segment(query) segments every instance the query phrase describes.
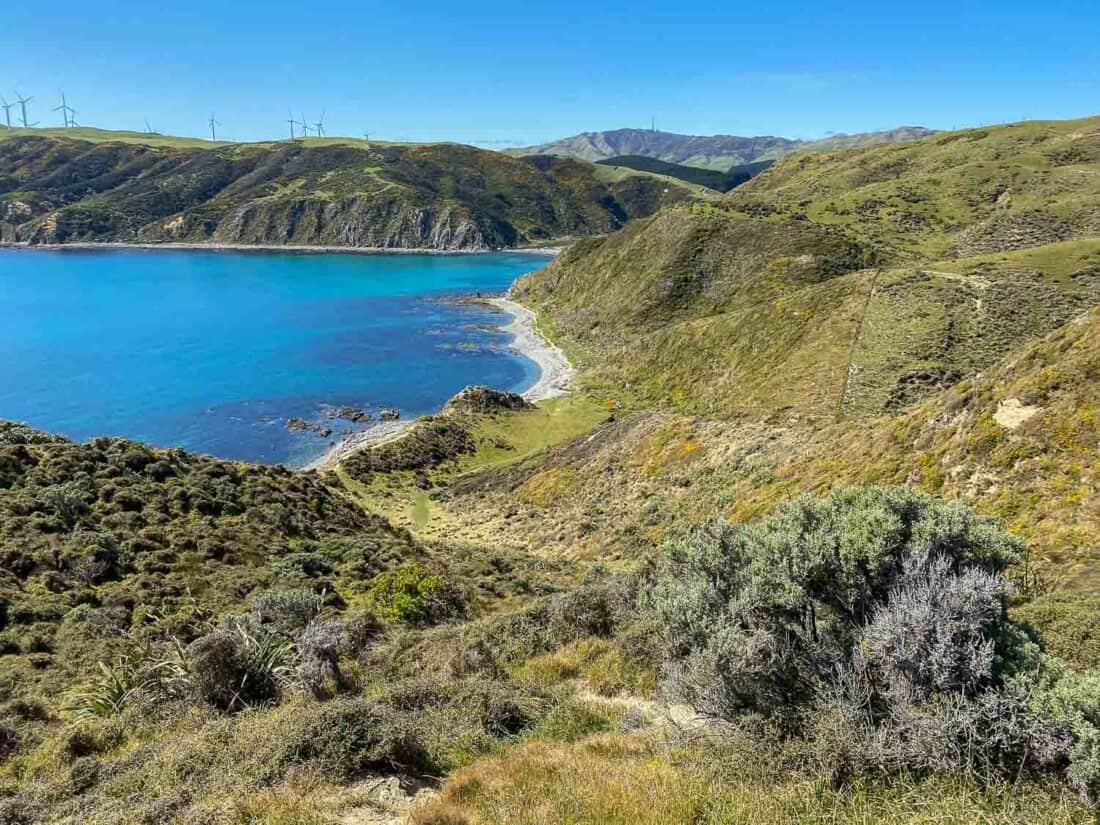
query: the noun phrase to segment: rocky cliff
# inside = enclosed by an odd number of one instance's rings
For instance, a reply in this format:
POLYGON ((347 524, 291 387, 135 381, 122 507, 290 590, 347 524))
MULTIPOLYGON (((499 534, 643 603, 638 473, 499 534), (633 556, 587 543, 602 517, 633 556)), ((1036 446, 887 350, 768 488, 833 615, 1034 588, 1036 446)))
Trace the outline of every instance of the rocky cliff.
POLYGON ((519 158, 454 144, 416 145, 296 142, 212 146, 208 148, 152 146, 111 140, 96 142, 24 134, 0 140, 0 240, 10 243, 49 244, 80 242, 167 242, 320 245, 448 250, 484 250, 613 231, 634 217, 647 216, 662 205, 687 199, 688 191, 643 173, 608 181, 589 163, 561 158, 519 158))

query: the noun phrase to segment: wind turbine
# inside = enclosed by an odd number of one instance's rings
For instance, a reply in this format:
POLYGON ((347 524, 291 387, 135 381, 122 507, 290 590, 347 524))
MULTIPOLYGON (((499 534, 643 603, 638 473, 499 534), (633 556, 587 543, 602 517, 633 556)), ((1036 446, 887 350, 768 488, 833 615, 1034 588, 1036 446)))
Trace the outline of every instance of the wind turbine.
POLYGON ((324 109, 318 121, 314 125, 316 133, 319 137, 324 137, 323 119, 325 114, 324 109))
POLYGON ((17 101, 20 106, 22 123, 24 129, 37 125, 37 122, 30 124, 28 123, 27 118, 26 104, 33 100, 33 96, 24 98, 18 91, 16 91, 17 101))
POLYGON ((148 134, 155 134, 155 132, 151 125, 149 120, 146 118, 144 119, 145 127, 145 132, 148 134))
POLYGON ((16 105, 7 102, 3 96, 0 96, 0 105, 3 109, 7 128, 11 128, 10 110, 16 105))
POLYGON ((212 141, 217 141, 215 126, 222 125, 220 121, 216 121, 214 114, 212 113, 208 121, 211 131, 212 141))
POLYGON ((65 93, 61 90, 61 105, 51 111, 61 111, 63 118, 63 126, 66 128, 77 125, 73 116, 78 112, 67 104, 65 93))
POLYGON ((295 126, 297 125, 297 121, 293 117, 292 112, 287 112, 290 116, 287 121, 290 127, 290 137, 291 141, 295 141, 295 126))
POLYGON ((298 124, 302 127, 303 136, 308 137, 310 131, 308 122, 305 121, 304 114, 301 114, 301 119, 298 124))

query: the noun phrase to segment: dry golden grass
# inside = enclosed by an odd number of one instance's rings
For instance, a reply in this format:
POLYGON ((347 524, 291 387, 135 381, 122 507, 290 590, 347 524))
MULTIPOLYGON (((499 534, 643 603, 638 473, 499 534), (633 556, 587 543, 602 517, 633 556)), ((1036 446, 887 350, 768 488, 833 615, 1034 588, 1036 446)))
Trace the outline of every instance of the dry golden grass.
POLYGON ((834 825, 879 825, 886 823, 937 825, 1032 823, 1081 823, 1092 821, 1086 809, 1064 793, 1023 784, 982 788, 963 779, 934 779, 890 785, 870 784, 837 792, 811 776, 776 771, 744 754, 723 777, 705 752, 667 753, 655 734, 603 735, 572 744, 532 742, 457 771, 439 798, 413 812, 413 825, 549 825, 556 822, 574 825, 712 825, 740 823, 827 823, 834 825))

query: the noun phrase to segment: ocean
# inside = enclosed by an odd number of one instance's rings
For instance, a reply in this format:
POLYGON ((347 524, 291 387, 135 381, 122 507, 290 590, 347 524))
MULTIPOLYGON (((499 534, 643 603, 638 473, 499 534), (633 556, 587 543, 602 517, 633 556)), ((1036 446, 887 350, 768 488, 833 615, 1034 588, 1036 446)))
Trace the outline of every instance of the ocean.
POLYGON ((480 293, 501 293, 519 276, 546 264, 546 256, 518 253, 471 255, 377 255, 205 250, 0 250, 0 417, 80 440, 99 435, 121 436, 164 447, 176 446, 223 458, 301 466, 323 454, 333 442, 370 425, 336 416, 340 407, 355 407, 377 418, 383 409, 396 408, 404 418, 437 411, 455 392, 472 383, 521 393, 539 376, 535 364, 509 348, 510 336, 496 328, 509 318, 492 308, 459 300, 480 293), (288 428, 290 419, 304 420, 309 429, 288 428))

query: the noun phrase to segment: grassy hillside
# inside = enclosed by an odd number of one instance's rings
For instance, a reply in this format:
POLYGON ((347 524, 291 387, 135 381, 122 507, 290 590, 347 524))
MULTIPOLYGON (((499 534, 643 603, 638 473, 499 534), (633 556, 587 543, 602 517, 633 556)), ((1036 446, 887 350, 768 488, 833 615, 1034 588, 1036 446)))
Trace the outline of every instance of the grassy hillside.
MULTIPOLYGON (((779 503, 802 492, 823 492, 838 484, 913 484, 941 496, 962 499, 983 512, 997 516, 1032 545, 1032 571, 1040 570, 1044 585, 1068 596, 1094 594, 1100 587, 1100 501, 1095 454, 1100 437, 1096 424, 1100 390, 1100 310, 1094 310, 1035 342, 1025 343, 979 375, 937 391, 898 413, 843 421, 808 429, 788 420, 724 422, 666 412, 621 413, 588 434, 501 469, 461 479, 440 496, 433 511, 439 530, 452 535, 490 536, 509 545, 534 547, 548 555, 568 554, 580 558, 628 559, 646 555, 662 539, 717 512, 737 521, 768 512, 779 503)), ((1086 665, 1100 664, 1100 647, 1089 641, 1086 665)), ((1086 650, 1059 649, 1071 658, 1086 650)))
POLYGON ((0 140, 0 240, 33 244, 84 241, 159 242, 163 241, 422 248, 447 250, 501 248, 568 236, 607 232, 688 196, 685 190, 648 175, 626 175, 604 182, 591 165, 564 159, 521 159, 454 144, 389 144, 329 139, 253 144, 224 144, 131 137, 118 141, 99 133, 90 141, 65 135, 50 137, 17 132, 0 140))
POLYGON ((666 406, 705 415, 844 417, 900 408, 928 391, 974 373, 1028 338, 1045 333, 1097 302, 1097 206, 1100 202, 1100 118, 1073 122, 1023 124, 935 136, 914 143, 787 157, 721 201, 672 208, 609 237, 578 244, 545 269, 520 281, 514 293, 544 311, 549 327, 588 369, 583 377, 588 387, 634 406, 666 406))
POLYGON ((894 256, 925 260, 976 255, 1036 246, 1099 233, 1096 205, 1100 190, 1100 117, 1069 121, 1029 122, 935 135, 916 142, 838 152, 808 153, 785 159, 731 196, 734 207, 748 214, 795 216, 821 224, 846 227, 862 239, 894 256))
POLYGON ((212 822, 329 823, 345 809, 385 810, 386 798, 372 779, 351 795, 341 789, 372 771, 385 775, 438 774, 509 737, 563 724, 578 712, 583 729, 606 730, 613 715, 584 711, 567 697, 512 678, 485 651, 510 637, 530 656, 552 641, 526 641, 502 622, 480 618, 506 607, 519 611, 525 628, 551 621, 546 596, 577 580, 581 571, 500 548, 473 551, 437 541, 429 547, 366 508, 335 476, 237 464, 105 438, 79 445, 17 424, 0 425, 0 817, 17 823, 212 822), (472 647, 466 665, 453 660, 454 642, 439 638, 438 623, 451 621, 472 647), (274 787, 294 797, 303 780, 314 795, 306 807, 293 807, 274 787), (290 807, 306 818, 274 819, 290 807))
POLYGON ((625 155, 597 161, 598 164, 648 172, 704 187, 719 192, 726 192, 746 182, 769 167, 774 162, 769 160, 735 166, 724 172, 676 164, 641 155, 625 155))

